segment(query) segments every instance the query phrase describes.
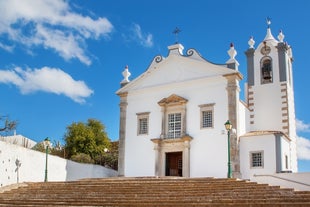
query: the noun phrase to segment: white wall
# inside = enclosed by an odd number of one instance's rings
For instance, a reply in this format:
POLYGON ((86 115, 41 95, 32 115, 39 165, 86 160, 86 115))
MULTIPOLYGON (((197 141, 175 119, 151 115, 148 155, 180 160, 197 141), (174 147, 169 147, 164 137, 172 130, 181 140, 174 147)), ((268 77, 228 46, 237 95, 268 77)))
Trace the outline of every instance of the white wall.
MULTIPOLYGON (((44 181, 45 173, 45 164, 46 154, 41 152, 36 151, 1 141, 0 142, 0 187, 5 186, 11 184, 17 183, 17 179, 19 179, 19 182, 40 182, 44 181), (21 165, 17 174, 17 167, 15 163, 17 159, 20 161, 21 165)), ((84 178, 95 178, 117 176, 117 172, 113 170, 105 168, 101 166, 97 165, 85 164, 77 163, 72 161, 66 160, 56 156, 48 155, 48 181, 67 181, 79 179, 84 178)))
POLYGON ((250 117, 248 108, 245 105, 242 101, 239 101, 239 120, 238 118, 239 124, 238 123, 239 128, 238 131, 238 135, 242 135, 249 131, 250 127, 250 117))
POLYGON ((271 83, 267 84, 256 86, 258 85, 252 86, 254 93, 254 124, 251 125, 251 131, 267 130, 271 130, 282 131, 283 124, 282 121, 282 102, 281 95, 280 90, 281 92, 281 87, 279 83, 271 83), (266 121, 266 117, 268 117, 268 121, 266 121))
POLYGON ((282 168, 281 171, 287 171, 292 170, 292 160, 290 150, 290 144, 289 140, 288 140, 284 137, 282 137, 280 141, 281 143, 281 157, 280 159, 282 168), (285 155, 288 156, 288 168, 286 168, 286 164, 285 155))
POLYGON ((228 115, 226 81, 224 77, 213 78, 207 78, 177 83, 173 83, 165 85, 132 91, 128 94, 128 99, 126 129, 125 164, 125 176, 155 176, 155 157, 154 144, 150 139, 159 138, 161 133, 162 116, 161 107, 157 104, 161 99, 166 98, 173 94, 180 96, 188 100, 186 107, 187 113, 186 119, 187 133, 192 137, 190 153, 190 176, 195 177, 206 176, 227 177, 227 135, 222 133, 224 129, 224 125, 228 115), (204 104, 210 104, 215 102, 214 109, 214 128, 210 129, 200 129, 200 110, 199 105, 204 104), (137 136, 137 113, 150 112, 149 117, 149 135, 137 136), (216 153, 216 159, 213 157, 216 153), (207 90, 209 88, 213 90, 207 90))
POLYGON ((31 148, 35 146, 38 143, 28 138, 21 135, 17 135, 15 134, 11 136, 0 136, 0 141, 2 141, 13 144, 22 146, 27 148, 31 148))
POLYGON ((276 157, 275 148, 276 150, 275 141, 275 137, 272 133, 267 135, 261 136, 257 139, 258 136, 241 137, 240 140, 240 166, 243 180, 244 179, 248 179, 254 175, 255 174, 271 174, 276 173, 276 157), (250 152, 256 152, 259 151, 263 151, 264 161, 263 159, 264 166, 259 168, 251 168, 250 152))
POLYGON ((306 173, 282 173, 267 175, 263 175, 255 176, 251 177, 251 181, 254 181, 260 183, 265 183, 271 185, 284 187, 282 188, 293 188, 296 190, 301 190, 310 191, 310 173, 308 172, 306 173))

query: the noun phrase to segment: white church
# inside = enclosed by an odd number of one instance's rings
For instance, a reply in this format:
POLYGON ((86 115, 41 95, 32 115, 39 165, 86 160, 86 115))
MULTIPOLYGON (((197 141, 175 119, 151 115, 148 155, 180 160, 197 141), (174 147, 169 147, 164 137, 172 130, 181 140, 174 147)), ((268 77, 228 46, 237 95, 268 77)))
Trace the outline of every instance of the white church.
POLYGON ((239 99, 240 87, 239 83, 244 77, 238 70, 239 63, 235 58, 237 53, 232 43, 228 51, 229 57, 225 64, 215 64, 202 57, 196 49, 190 49, 184 52, 184 47, 178 43, 170 46, 167 57, 159 56, 155 57, 145 72, 133 80, 129 82, 130 73, 127 66, 123 73, 124 79, 121 83, 121 88, 116 92, 120 99, 119 169, 119 175, 128 177, 151 176, 213 177, 231 177, 249 179, 255 175, 280 173, 297 172, 296 135, 292 67, 292 51, 290 46, 283 41, 284 36, 281 31, 276 38, 272 35, 269 21, 265 38, 256 46, 253 37, 248 41, 249 47, 245 53, 247 60, 247 82, 244 89, 246 96, 245 101, 239 99))

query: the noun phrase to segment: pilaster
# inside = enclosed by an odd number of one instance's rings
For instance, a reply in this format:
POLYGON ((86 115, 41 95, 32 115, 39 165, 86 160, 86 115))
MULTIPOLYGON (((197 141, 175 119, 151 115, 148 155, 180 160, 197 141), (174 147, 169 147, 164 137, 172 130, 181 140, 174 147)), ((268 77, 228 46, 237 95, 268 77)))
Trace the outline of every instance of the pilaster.
POLYGON ((239 140, 238 133, 239 125, 238 127, 239 120, 238 122, 239 102, 239 93, 240 91, 239 82, 242 78, 241 74, 239 73, 233 73, 235 74, 224 75, 224 76, 227 80, 227 84, 228 106, 228 118, 230 121, 232 125, 235 130, 231 133, 230 138, 230 145, 231 159, 233 175, 234 178, 238 178, 241 177, 240 168, 239 146, 239 140))
POLYGON ((117 95, 121 96, 120 97, 120 105, 119 103, 120 109, 120 119, 119 138, 119 148, 118 167, 118 175, 120 176, 124 176, 125 174, 125 151, 126 133, 126 119, 127 105, 128 105, 127 101, 127 97, 128 93, 122 93, 117 95))
POLYGON ((250 48, 245 52, 247 59, 247 82, 249 86, 253 86, 255 82, 254 75, 254 54, 255 50, 254 48, 250 48))
POLYGON ((279 76, 280 82, 284 82, 288 81, 287 67, 287 63, 286 52, 288 48, 286 44, 282 42, 280 42, 276 47, 278 50, 279 69, 279 76))

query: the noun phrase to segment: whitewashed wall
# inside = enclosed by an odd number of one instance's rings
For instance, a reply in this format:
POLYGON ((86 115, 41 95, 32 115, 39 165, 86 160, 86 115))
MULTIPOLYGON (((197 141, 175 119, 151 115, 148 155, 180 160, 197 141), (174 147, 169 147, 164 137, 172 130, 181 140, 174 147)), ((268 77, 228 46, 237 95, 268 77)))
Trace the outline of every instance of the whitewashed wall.
MULTIPOLYGON (((222 133, 224 129, 224 125, 228 115, 226 85, 227 80, 223 77, 216 78, 212 77, 198 80, 167 84, 167 85, 133 91, 128 94, 127 118, 126 127, 125 172, 125 176, 155 176, 155 157, 154 144, 150 139, 160 138, 162 119, 161 107, 157 104, 161 99, 166 98, 173 94, 180 96, 189 100, 186 106, 187 114, 187 133, 192 137, 190 153, 190 177, 210 176, 223 177, 227 177, 227 135, 222 133), (200 110, 199 105, 204 104, 210 104, 215 102, 214 109, 214 128, 210 129, 200 129, 200 110), (150 112, 149 117, 149 135, 137 136, 137 113, 150 112), (216 153, 216 159, 213 157, 216 153), (206 89, 212 88, 211 91, 206 89)), ((161 79, 166 78, 163 75, 161 79)))
POLYGON ((292 162, 291 158, 292 159, 290 151, 291 150, 290 148, 290 144, 289 140, 284 137, 283 136, 280 140, 281 144, 281 156, 280 160, 282 168, 281 171, 292 171, 293 167, 292 162), (289 157, 288 158, 288 165, 287 167, 289 168, 286 168, 286 163, 285 156, 289 157))
POLYGON ((272 174, 276 173, 276 157, 275 148, 276 150, 275 141, 275 137, 273 134, 272 134, 261 136, 257 140, 257 136, 245 137, 241 137, 240 142, 240 166, 243 180, 244 179, 248 179, 254 175, 255 174, 272 174), (251 168, 250 163, 251 163, 250 158, 250 152, 255 152, 258 151, 263 151, 264 155, 264 159, 263 163, 264 167, 260 168, 251 168))
POLYGON ((239 120, 238 118, 239 123, 238 128, 239 126, 238 133, 239 135, 243 135, 247 132, 249 131, 250 127, 250 118, 249 111, 247 107, 242 101, 239 101, 239 120))
POLYGON ((256 86, 258 85, 252 87, 254 92, 254 124, 251 125, 251 131, 269 130, 273 130, 282 131, 283 124, 282 121, 282 102, 281 95, 280 90, 281 92, 281 87, 279 83, 270 83, 272 84, 267 84, 256 86), (266 117, 268 117, 268 121, 266 121, 266 117), (272 114, 272 116, 269 115, 272 114))
MULTIPOLYGON (((16 183, 18 179, 20 183, 21 182, 40 182, 44 181, 45 173, 45 166, 46 154, 44 153, 25 148, 20 146, 0 141, 0 187, 16 183), (17 170, 16 162, 17 158, 20 161, 21 165, 18 171, 17 170)), ((68 181, 75 180, 83 178, 93 178, 108 177, 117 176, 117 172, 113 170, 109 169, 103 167, 98 165, 84 164, 78 163, 61 158, 56 156, 48 155, 48 181, 68 181)))
POLYGON ((265 183, 270 185, 279 186, 280 186, 284 188, 293 188, 296 190, 301 190, 310 191, 310 174, 309 172, 305 172, 303 173, 280 173, 268 175, 260 175, 251 177, 251 181, 254 181, 260 183, 265 183))
POLYGON ((0 141, 2 141, 13 144, 22 146, 26 148, 31 148, 33 147, 38 143, 28 138, 21 135, 17 135, 15 134, 11 136, 0 136, 0 141))

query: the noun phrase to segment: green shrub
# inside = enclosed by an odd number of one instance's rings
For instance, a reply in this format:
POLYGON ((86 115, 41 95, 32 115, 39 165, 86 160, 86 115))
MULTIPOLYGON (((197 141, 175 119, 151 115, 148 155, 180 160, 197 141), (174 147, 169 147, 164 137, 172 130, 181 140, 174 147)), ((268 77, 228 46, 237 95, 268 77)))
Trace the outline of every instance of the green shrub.
POLYGON ((90 155, 83 153, 78 153, 78 154, 71 156, 71 160, 76 162, 83 163, 88 163, 93 164, 94 162, 94 161, 90 156, 90 155))

